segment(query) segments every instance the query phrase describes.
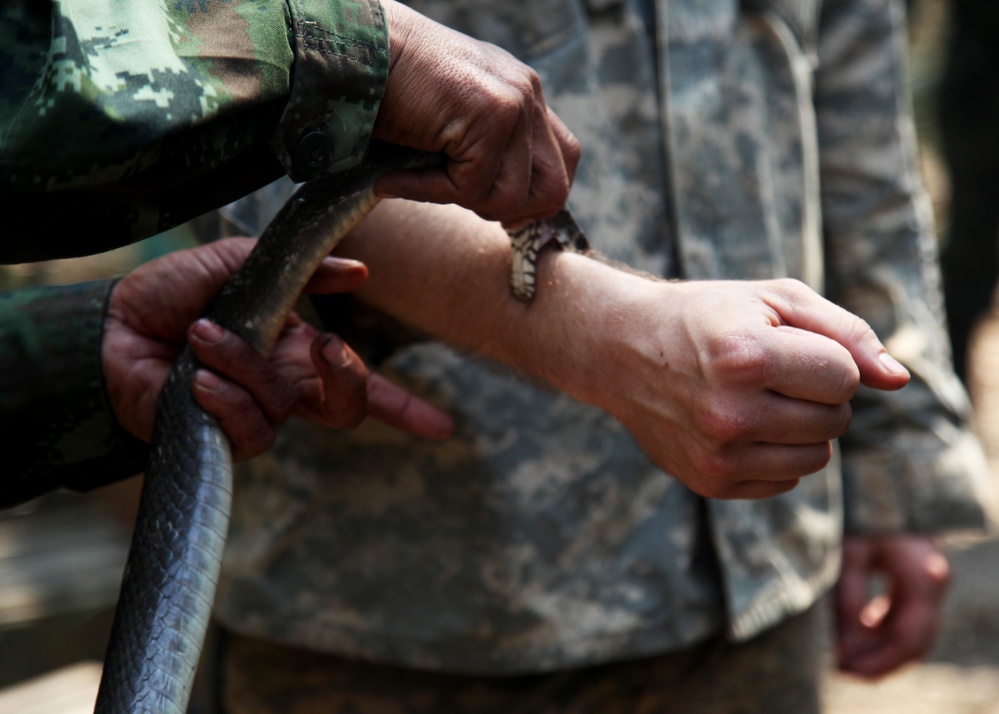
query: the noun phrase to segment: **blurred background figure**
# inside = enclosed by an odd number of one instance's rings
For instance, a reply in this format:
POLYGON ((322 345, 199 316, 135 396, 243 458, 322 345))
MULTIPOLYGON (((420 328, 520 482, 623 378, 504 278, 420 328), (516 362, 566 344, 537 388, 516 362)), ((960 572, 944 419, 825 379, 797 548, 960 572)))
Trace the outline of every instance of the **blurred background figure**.
POLYGON ((969 340, 976 325, 991 305, 999 271, 999 70, 999 4, 993 0, 950 0, 950 31, 944 54, 938 96, 939 137, 950 182, 949 220, 944 223, 942 262, 947 317, 956 370, 963 380, 968 381, 969 340))

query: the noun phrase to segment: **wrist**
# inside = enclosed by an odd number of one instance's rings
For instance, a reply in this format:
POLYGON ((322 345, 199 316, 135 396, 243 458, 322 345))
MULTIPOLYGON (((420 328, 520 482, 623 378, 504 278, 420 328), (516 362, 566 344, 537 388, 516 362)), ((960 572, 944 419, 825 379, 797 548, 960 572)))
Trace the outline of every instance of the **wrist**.
POLYGON ((410 9, 392 0, 380 0, 389 37, 389 74, 402 53, 406 44, 409 34, 409 26, 406 15, 410 9))
POLYGON ((639 328, 639 321, 648 312, 641 306, 647 303, 652 282, 628 273, 586 256, 549 249, 540 255, 537 273, 538 288, 534 303, 526 308, 531 332, 530 340, 542 346, 544 351, 529 370, 555 387, 579 400, 614 413, 620 385, 628 379, 633 356, 644 347, 645 337, 639 328))

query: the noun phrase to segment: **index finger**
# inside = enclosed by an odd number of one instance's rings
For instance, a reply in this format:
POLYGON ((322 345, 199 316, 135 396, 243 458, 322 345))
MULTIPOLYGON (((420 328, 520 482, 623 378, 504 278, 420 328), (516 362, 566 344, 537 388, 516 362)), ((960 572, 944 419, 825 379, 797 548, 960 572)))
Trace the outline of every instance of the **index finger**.
POLYGON ((568 198, 579 157, 579 145, 575 138, 539 97, 538 117, 534 123, 534 135, 531 161, 530 184, 526 201, 516 213, 509 213, 501 218, 505 223, 540 220, 551 217, 563 208, 568 198))
POLYGON ((800 287, 783 292, 779 289, 772 295, 774 302, 770 304, 778 313, 786 325, 830 338, 848 351, 859 370, 860 380, 865 386, 885 390, 895 390, 904 387, 910 379, 909 372, 896 360, 892 357, 874 332, 864 320, 819 295, 796 281, 786 281, 785 285, 792 284, 800 287))
POLYGON ((369 415, 396 429, 412 435, 438 441, 448 438, 454 430, 454 423, 449 414, 377 374, 372 374, 368 381, 369 415))
POLYGON ((833 339, 801 328, 781 325, 777 327, 775 337, 776 345, 772 353, 770 369, 763 386, 787 397, 832 405, 842 404, 852 399, 860 382, 859 368, 848 350, 833 339))

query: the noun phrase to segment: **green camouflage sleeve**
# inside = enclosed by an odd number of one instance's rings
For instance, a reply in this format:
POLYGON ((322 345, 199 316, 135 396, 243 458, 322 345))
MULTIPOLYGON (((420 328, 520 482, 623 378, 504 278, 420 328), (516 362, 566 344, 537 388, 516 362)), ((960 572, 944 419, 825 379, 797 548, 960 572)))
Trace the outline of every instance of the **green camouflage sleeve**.
POLYGON ((106 304, 113 280, 65 286, 52 286, 0 293, 0 441, 3 445, 4 467, 0 485, 0 507, 15 505, 61 486, 84 490, 140 473, 145 461, 146 445, 119 428, 106 397, 101 366, 101 337, 106 304))
POLYGON ((18 207, 1 255, 9 263, 96 252, 152 235, 244 195, 285 173, 301 180, 352 166, 362 158, 380 102, 388 69, 388 31, 379 0, 206 0, 164 3, 154 0, 110 3, 14 1, 0 7, 0 186, 4 204, 18 207), (100 225, 101 232, 85 231, 79 228, 100 225))
POLYGON ((940 282, 931 210, 921 183, 905 73, 906 31, 903 3, 880 0, 830 0, 823 5, 815 95, 820 142, 823 222, 827 249, 827 284, 829 297, 865 319, 912 375, 911 383, 897 393, 861 388, 853 404, 854 416, 849 432, 841 438, 844 466, 847 529, 852 532, 938 532, 983 526, 989 495, 988 471, 980 445, 968 426, 970 403, 952 369, 943 324, 940 282))

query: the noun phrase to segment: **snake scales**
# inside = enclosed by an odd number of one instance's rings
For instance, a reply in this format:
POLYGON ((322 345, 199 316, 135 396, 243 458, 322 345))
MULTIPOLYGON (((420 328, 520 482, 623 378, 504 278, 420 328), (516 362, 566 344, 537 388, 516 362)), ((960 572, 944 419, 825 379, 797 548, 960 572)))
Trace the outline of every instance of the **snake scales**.
MULTIPOLYGON (((154 434, 133 538, 125 570, 95 710, 99 714, 185 714, 208 625, 227 532, 232 489, 230 446, 215 420, 196 405, 189 384, 198 364, 188 348, 175 363, 159 400, 154 434)), ((440 155, 376 146, 359 168, 306 184, 286 204, 269 225, 243 267, 229 281, 206 314, 212 321, 242 336, 264 355, 269 354, 288 314, 312 273, 337 242, 372 209, 378 200, 372 191, 375 178, 389 170, 430 167, 443 161, 440 155)), ((519 300, 530 301, 535 289, 534 266, 541 246, 552 239, 563 248, 584 253, 588 248, 585 237, 565 209, 553 218, 509 231, 514 254, 510 287, 519 300)))

